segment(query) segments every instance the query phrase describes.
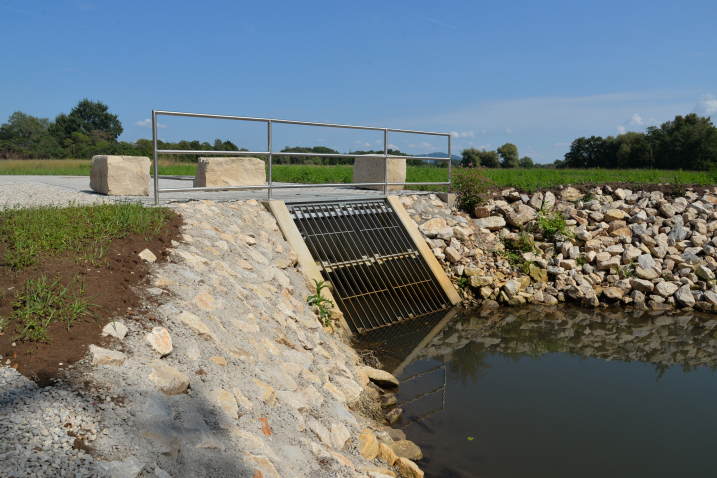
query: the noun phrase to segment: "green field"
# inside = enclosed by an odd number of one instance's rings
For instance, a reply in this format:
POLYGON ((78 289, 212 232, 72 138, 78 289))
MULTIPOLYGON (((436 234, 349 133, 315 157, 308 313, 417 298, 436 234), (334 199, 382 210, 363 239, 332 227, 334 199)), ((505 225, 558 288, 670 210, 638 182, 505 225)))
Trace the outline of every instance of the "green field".
MULTIPOLYGON (((667 183, 681 185, 704 185, 715 184, 715 177, 706 172, 655 170, 550 169, 490 169, 485 171, 486 176, 492 178, 499 187, 513 187, 526 192, 568 184, 576 185, 621 182, 629 183, 637 187, 642 184, 667 183)), ((273 165, 273 181, 278 182, 305 183, 309 184, 334 183, 350 183, 352 179, 352 165, 326 166, 297 165, 273 165)), ((0 160, 0 175, 50 175, 87 176, 90 172, 90 160, 0 160)), ((447 169, 428 167, 408 167, 407 168, 407 182, 438 182, 447 181, 447 169)), ((196 174, 196 164, 160 161, 159 171, 160 175, 185 175, 190 176, 196 174)), ((417 185, 416 189, 426 189, 439 190, 444 188, 417 185)))

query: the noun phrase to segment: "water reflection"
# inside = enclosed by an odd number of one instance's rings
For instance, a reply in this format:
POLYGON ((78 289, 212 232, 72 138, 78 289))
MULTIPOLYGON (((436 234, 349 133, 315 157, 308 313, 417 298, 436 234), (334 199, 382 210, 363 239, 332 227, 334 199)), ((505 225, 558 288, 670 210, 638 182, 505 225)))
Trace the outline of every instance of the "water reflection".
POLYGON ((717 426, 717 410, 713 405, 717 389, 717 322, 712 315, 679 312, 672 314, 603 309, 589 310, 568 306, 458 311, 384 329, 358 338, 357 348, 374 348, 385 369, 395 374, 401 382, 397 405, 405 410, 399 426, 424 450, 422 465, 427 477, 520 476, 712 476, 717 466, 714 431, 717 426))

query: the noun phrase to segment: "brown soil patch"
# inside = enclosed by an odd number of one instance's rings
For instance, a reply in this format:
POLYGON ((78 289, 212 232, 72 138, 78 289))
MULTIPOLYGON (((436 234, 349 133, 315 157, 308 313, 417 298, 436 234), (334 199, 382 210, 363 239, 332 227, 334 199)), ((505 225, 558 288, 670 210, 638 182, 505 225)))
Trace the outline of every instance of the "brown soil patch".
POLYGON ((56 322, 47 327, 51 338, 50 344, 13 341, 17 324, 14 320, 5 332, 0 335, 0 352, 4 366, 8 359, 11 366, 43 387, 55 382, 59 369, 73 364, 85 356, 90 344, 101 346, 110 342, 107 338, 101 336, 101 330, 111 319, 129 314, 138 317, 131 311, 141 306, 141 298, 131 289, 145 284, 150 265, 139 258, 138 254, 145 249, 151 250, 157 258, 157 262, 166 261, 171 240, 178 240, 182 219, 173 214, 162 235, 149 241, 142 236, 131 233, 121 239, 113 239, 107 254, 108 266, 100 269, 90 267, 84 263, 78 263, 72 254, 50 257, 40 264, 20 271, 11 270, 4 261, 4 245, 0 242, 0 291, 5 290, 4 298, 0 294, 0 317, 7 317, 12 313, 16 290, 24 289, 27 279, 43 275, 52 280, 59 277, 62 284, 68 285, 76 275, 86 286, 85 297, 90 298, 89 302, 98 306, 94 309, 102 318, 88 317, 76 321, 68 331, 65 323, 56 322))

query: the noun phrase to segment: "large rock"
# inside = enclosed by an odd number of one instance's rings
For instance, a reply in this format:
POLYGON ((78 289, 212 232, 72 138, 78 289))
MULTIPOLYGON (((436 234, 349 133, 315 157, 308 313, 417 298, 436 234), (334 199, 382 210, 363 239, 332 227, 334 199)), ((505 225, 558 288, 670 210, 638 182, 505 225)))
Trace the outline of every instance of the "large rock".
POLYGON ((153 369, 148 377, 149 381, 159 389, 163 394, 170 395, 180 394, 187 390, 190 383, 188 376, 172 367, 161 362, 155 362, 149 365, 153 369))
POLYGON ((150 161, 148 157, 127 156, 97 155, 92 157, 90 179, 90 188, 96 192, 106 195, 119 196, 148 196, 150 183, 150 161))
POLYGON ((475 224, 480 228, 485 228, 492 231, 496 230, 500 230, 506 226, 506 222, 504 218, 499 216, 491 216, 491 217, 476 219, 475 224))
MULTIPOLYGON (((355 156, 353 170, 353 183, 384 183, 384 157, 373 155, 355 156)), ((388 182, 406 182, 406 159, 392 156, 388 156, 387 163, 387 174, 388 182)), ((405 186, 388 186, 388 190, 403 190, 405 186)), ((383 186, 370 186, 366 189, 383 190, 383 186)))
POLYGON ((428 237, 432 238, 436 237, 438 233, 447 227, 445 219, 441 218, 434 218, 419 226, 419 230, 428 237))
POLYGON ((696 301, 690 289, 689 285, 684 285, 680 287, 674 295, 675 299, 680 306, 685 307, 694 307, 696 301))
POLYGON ((514 211, 509 212, 506 216, 506 221, 515 227, 520 227, 524 224, 535 219, 537 215, 534 209, 526 205, 521 204, 514 208, 514 211))
POLYGON ((124 353, 117 351, 102 348, 94 345, 90 345, 89 350, 92 357, 92 365, 107 365, 118 366, 123 365, 127 357, 124 353))
POLYGON ((193 182, 193 187, 249 186, 258 185, 264 185, 266 181, 266 176, 265 163, 261 160, 257 158, 247 157, 236 157, 220 158, 214 157, 212 158, 199 158, 198 163, 197 172, 193 182))
POLYGON ((545 193, 543 200, 543 209, 549 210, 550 209, 554 206, 556 202, 556 198, 552 192, 549 191, 545 193))
POLYGON ((561 192, 561 199, 564 201, 572 202, 580 200, 584 195, 579 191, 572 187, 568 187, 561 192))
POLYGON ((385 371, 376 369, 371 367, 362 367, 362 370, 365 371, 369 379, 377 385, 381 387, 388 388, 399 387, 399 381, 391 374, 385 371))
POLYGON ((171 338, 166 328, 162 327, 154 327, 151 333, 145 335, 145 341, 161 356, 166 356, 172 351, 173 347, 171 338))
POLYGON ((666 298, 672 296, 679 288, 677 285, 671 282, 660 282, 654 287, 654 292, 662 297, 666 298))
POLYGON ((413 442, 409 440, 398 440, 392 443, 391 447, 397 457, 402 458, 400 457, 406 458, 413 461, 417 461, 422 459, 422 452, 420 448, 413 442))
POLYGON ((376 439, 374 433, 369 429, 364 429, 363 432, 359 436, 359 450, 361 454, 365 459, 370 461, 374 459, 377 455, 379 451, 379 444, 376 439))

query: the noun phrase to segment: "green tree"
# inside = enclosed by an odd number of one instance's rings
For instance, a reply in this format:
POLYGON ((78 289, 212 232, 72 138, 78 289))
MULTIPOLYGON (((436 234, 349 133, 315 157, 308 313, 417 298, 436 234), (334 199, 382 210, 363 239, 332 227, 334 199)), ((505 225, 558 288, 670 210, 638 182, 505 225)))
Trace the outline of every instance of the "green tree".
POLYGON ((0 127, 0 140, 12 140, 16 139, 23 140, 27 140, 47 133, 50 123, 49 118, 39 118, 17 111, 8 118, 8 123, 3 123, 0 127))
POLYGON ((712 123, 710 117, 700 117, 694 112, 683 117, 678 115, 673 121, 668 121, 657 127, 649 127, 647 133, 648 139, 654 152, 655 162, 656 167, 670 169, 707 170, 712 165, 717 163, 717 129, 712 123))
POLYGON ((518 151, 518 147, 511 143, 507 143, 497 149, 497 153, 501 156, 501 166, 504 168, 518 168, 520 163, 518 151))
POLYGON ((480 161, 480 165, 489 168, 501 168, 500 158, 499 154, 494 150, 488 151, 484 149, 479 153, 480 161))
POLYGON ((565 154, 565 163, 564 167, 571 168, 588 168, 605 167, 602 154, 603 150, 603 137, 590 136, 590 138, 580 137, 573 141, 569 152, 565 154))
POLYGON ((480 151, 473 147, 462 150, 462 156, 461 165, 464 167, 476 167, 481 165, 480 151))
POLYGON ((522 157, 519 162, 519 167, 522 169, 531 169, 535 167, 533 161, 530 157, 526 156, 522 157))
POLYGON ((68 138, 71 137, 72 133, 79 132, 89 136, 91 134, 96 131, 106 134, 111 141, 116 141, 117 137, 122 134, 123 128, 117 116, 108 112, 108 106, 99 101, 92 101, 85 98, 79 102, 71 111, 69 115, 62 113, 56 117, 55 124, 51 130, 53 134, 63 141, 68 138))

